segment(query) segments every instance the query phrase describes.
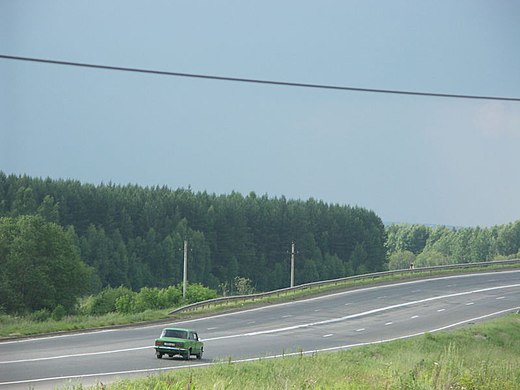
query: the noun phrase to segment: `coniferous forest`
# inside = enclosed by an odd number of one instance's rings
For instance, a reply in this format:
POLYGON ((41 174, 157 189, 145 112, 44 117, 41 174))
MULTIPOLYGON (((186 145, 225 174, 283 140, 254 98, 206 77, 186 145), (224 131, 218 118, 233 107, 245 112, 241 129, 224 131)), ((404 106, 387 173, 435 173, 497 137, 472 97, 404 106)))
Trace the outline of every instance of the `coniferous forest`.
POLYGON ((495 260, 520 257, 520 221, 488 228, 473 228, 396 224, 385 226, 374 212, 361 208, 326 203, 312 199, 304 201, 234 193, 222 195, 163 187, 144 188, 136 185, 84 184, 74 180, 56 180, 7 175, 0 171, 0 313, 20 313, 60 308, 73 312, 79 298, 91 295, 127 294, 131 291, 148 293, 150 288, 164 289, 163 294, 176 295, 183 276, 184 241, 188 242, 188 278, 195 300, 214 293, 227 294, 248 291, 266 291, 290 286, 291 243, 295 243, 295 284, 384 270, 408 268, 412 262, 417 267, 495 260), (202 285, 213 290, 206 292, 202 285))
POLYGON ((290 286, 291 243, 295 242, 295 284, 384 270, 387 266, 385 243, 385 228, 380 218, 373 212, 362 208, 326 203, 312 199, 302 201, 251 193, 246 196, 236 193, 218 195, 184 189, 172 189, 165 187, 141 187, 136 185, 84 184, 74 180, 54 180, 4 174, 0 171, 0 298, 4 307, 18 310, 50 307, 79 295, 96 293, 107 287, 124 286, 136 291, 144 287, 165 287, 181 283, 183 275, 183 243, 188 240, 188 279, 190 283, 199 283, 222 292, 238 277, 249 279, 256 291, 266 291, 290 286))

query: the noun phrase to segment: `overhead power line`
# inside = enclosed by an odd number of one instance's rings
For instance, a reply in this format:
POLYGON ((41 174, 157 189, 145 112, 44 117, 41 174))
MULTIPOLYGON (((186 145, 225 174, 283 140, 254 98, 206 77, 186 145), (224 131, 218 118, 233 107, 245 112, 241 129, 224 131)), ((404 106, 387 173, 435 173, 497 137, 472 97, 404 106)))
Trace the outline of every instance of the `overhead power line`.
POLYGON ((307 88, 324 89, 357 92, 375 93, 394 94, 433 97, 467 99, 490 100, 511 101, 520 102, 520 98, 512 97, 470 95, 412 91, 365 88, 332 85, 314 84, 269 80, 245 78, 232 77, 203 74, 196 74, 154 70, 138 68, 125 67, 73 62, 38 58, 14 56, 4 55, 0 54, 0 58, 4 59, 31 62, 78 67, 139 73, 179 77, 204 79, 235 82, 272 85, 281 86, 307 88))

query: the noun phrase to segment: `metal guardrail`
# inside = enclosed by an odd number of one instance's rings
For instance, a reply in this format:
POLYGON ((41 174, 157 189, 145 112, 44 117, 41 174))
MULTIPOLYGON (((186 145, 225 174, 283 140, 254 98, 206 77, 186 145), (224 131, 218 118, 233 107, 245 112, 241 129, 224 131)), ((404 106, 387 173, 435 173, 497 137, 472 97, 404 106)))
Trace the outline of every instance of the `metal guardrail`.
POLYGON ((173 314, 192 311, 201 308, 222 305, 226 305, 230 303, 237 303, 241 301, 253 301, 257 299, 279 296, 311 288, 332 287, 350 281, 365 279, 375 279, 386 276, 417 273, 430 272, 442 270, 459 269, 486 267, 498 265, 507 265, 520 264, 520 259, 513 259, 509 260, 501 260, 485 262, 456 264, 448 265, 425 267, 387 271, 358 275, 335 279, 308 283, 292 287, 280 289, 262 293, 234 296, 216 298, 187 305, 178 308, 168 313, 173 314))

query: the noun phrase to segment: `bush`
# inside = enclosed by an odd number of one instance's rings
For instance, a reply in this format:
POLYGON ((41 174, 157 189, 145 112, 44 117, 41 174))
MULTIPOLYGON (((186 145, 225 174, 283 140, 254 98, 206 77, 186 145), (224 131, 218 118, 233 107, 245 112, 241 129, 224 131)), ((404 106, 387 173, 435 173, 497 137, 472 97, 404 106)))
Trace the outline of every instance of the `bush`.
POLYGON ((61 320, 65 317, 66 313, 66 309, 60 304, 54 308, 54 309, 51 315, 52 319, 56 321, 60 321, 61 320))
POLYGON ((135 297, 134 305, 136 312, 140 312, 144 311, 148 309, 161 309, 159 301, 159 288, 151 288, 143 287, 135 297))
POLYGON ((121 313, 128 314, 136 312, 135 305, 135 298, 137 294, 132 292, 128 294, 122 295, 116 299, 116 304, 115 302, 116 310, 116 311, 121 313))
POLYGON ((215 298, 217 297, 217 292, 198 283, 196 284, 188 284, 186 291, 186 297, 185 301, 189 304, 215 298))
POLYGON ((51 314, 51 313, 48 309, 44 308, 36 311, 31 314, 31 319, 36 322, 42 322, 46 321, 50 318, 51 314))
POLYGON ((170 308, 178 306, 181 302, 182 298, 182 292, 179 286, 171 286, 167 288, 160 290, 158 295, 160 307, 164 309, 166 308, 170 308))
POLYGON ((93 304, 94 302, 94 296, 85 296, 87 297, 83 297, 79 300, 78 313, 81 315, 88 315, 91 313, 93 304))
POLYGON ((132 292, 118 297, 115 305, 118 312, 127 314, 132 313, 136 313, 151 309, 163 309, 175 307, 181 303, 182 297, 182 293, 179 286, 172 286, 163 289, 143 287, 138 293, 132 292))
POLYGON ((108 287, 95 296, 94 296, 90 306, 90 308, 85 308, 86 314, 95 315, 100 315, 105 314, 116 311, 116 302, 118 298, 124 295, 132 294, 132 291, 125 287, 121 286, 117 288, 112 288, 108 287))
POLYGON ((125 287, 111 288, 107 288, 96 295, 86 298, 83 302, 80 308, 81 313, 87 315, 101 315, 116 311, 120 313, 129 314, 142 312, 148 310, 154 310, 178 307, 181 303, 193 303, 209 299, 216 298, 217 292, 200 284, 188 284, 186 295, 186 300, 183 302, 182 297, 182 285, 172 286, 163 289, 144 287, 137 293, 125 287))
POLYGON ((255 291, 254 287, 252 286, 252 282, 249 278, 241 277, 238 276, 234 278, 234 282, 236 293, 239 295, 249 295, 254 293, 255 291))

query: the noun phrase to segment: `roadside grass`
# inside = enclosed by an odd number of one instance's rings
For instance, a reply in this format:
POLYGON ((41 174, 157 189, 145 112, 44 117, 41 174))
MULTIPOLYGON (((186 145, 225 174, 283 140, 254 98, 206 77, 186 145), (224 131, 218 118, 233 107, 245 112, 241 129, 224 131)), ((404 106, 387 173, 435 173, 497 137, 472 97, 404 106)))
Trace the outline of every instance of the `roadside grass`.
POLYGON ((379 276, 375 277, 368 275, 364 278, 360 278, 337 282, 322 286, 309 287, 299 290, 294 290, 263 298, 245 298, 238 301, 216 304, 209 304, 196 309, 172 315, 168 313, 172 310, 149 310, 135 314, 111 313, 97 316, 75 315, 66 316, 60 320, 49 319, 44 321, 35 320, 31 315, 25 316, 13 316, 0 313, 0 339, 21 337, 52 333, 104 328, 114 326, 121 326, 143 322, 167 320, 174 321, 204 315, 216 314, 221 312, 247 308, 257 305, 277 303, 300 299, 321 294, 381 284, 431 277, 467 273, 496 271, 512 269, 517 269, 519 265, 494 265, 494 266, 447 270, 424 271, 416 270, 412 273, 404 273, 396 275, 379 276))
POLYGON ((145 322, 154 321, 162 319, 171 318, 168 314, 168 310, 149 310, 135 314, 123 314, 114 312, 99 316, 85 315, 78 315, 66 316, 60 321, 49 319, 45 321, 35 321, 29 316, 13 316, 0 314, 0 338, 13 338, 33 335, 66 332, 81 330, 94 329, 145 322))
MULTIPOLYGON (((124 380, 109 384, 99 384, 87 389, 100 390, 169 389, 182 390, 212 389, 216 390, 281 389, 361 389, 414 390, 447 389, 512 390, 519 389, 520 379, 520 315, 512 314, 497 319, 451 331, 428 333, 413 338, 335 352, 321 352, 306 356, 300 354, 274 359, 263 359, 255 362, 237 363, 227 360, 206 368, 176 370, 135 380, 124 380)), ((71 385, 63 388, 75 390, 85 389, 82 385, 71 385)))

